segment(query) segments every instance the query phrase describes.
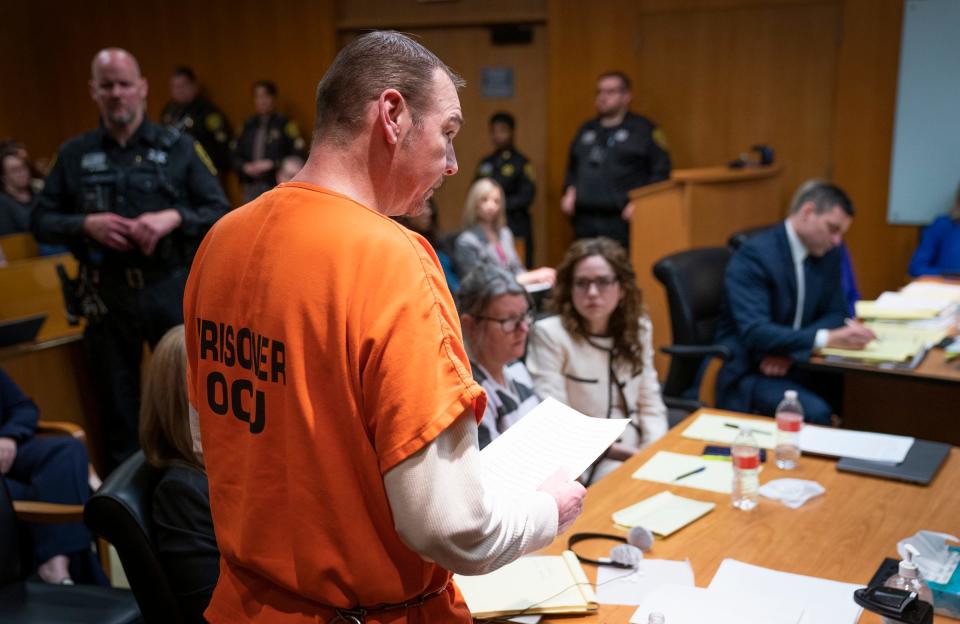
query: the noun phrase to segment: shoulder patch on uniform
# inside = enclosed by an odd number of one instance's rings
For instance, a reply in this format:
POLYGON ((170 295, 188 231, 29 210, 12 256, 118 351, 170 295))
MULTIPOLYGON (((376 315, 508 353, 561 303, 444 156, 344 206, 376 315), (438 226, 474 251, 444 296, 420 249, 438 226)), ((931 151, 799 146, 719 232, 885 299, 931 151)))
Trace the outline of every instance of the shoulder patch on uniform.
POLYGON ((668 149, 668 143, 664 132, 659 127, 654 129, 652 136, 653 141, 661 148, 665 150, 668 149))
POLYGON ((194 150, 201 161, 208 169, 212 175, 217 176, 218 174, 217 170, 212 160, 204 148, 198 141, 194 141, 194 150))
POLYGON ((204 123, 207 130, 211 132, 215 132, 221 129, 223 125, 223 120, 222 116, 218 113, 214 112, 209 114, 205 118, 204 123))
POLYGON ((479 166, 477 172, 477 177, 490 177, 493 173, 493 164, 487 161, 483 161, 479 166))
POLYGON ((535 179, 535 171, 532 163, 528 162, 523 166, 523 171, 525 175, 529 180, 534 181, 535 179))
POLYGON ((284 131, 287 136, 292 139, 300 138, 300 132, 298 126, 295 121, 289 120, 284 128, 284 131))

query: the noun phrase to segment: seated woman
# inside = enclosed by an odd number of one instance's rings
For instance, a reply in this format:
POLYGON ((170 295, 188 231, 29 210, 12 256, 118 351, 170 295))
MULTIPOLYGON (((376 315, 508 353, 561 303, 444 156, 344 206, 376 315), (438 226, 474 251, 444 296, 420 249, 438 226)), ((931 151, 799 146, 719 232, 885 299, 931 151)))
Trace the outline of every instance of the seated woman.
POLYGON ((653 361, 652 325, 641 309, 641 295, 625 251, 621 245, 608 238, 593 238, 574 241, 557 272, 557 283, 548 308, 557 315, 537 322, 533 329, 526 361, 538 395, 553 397, 587 415, 602 418, 630 418, 631 422, 621 439, 610 447, 603 458, 583 476, 587 484, 607 474, 640 449, 663 436, 667 430, 667 413, 653 361))
POLYGON ((431 197, 426 203, 424 209, 419 215, 393 217, 399 222, 409 229, 421 235, 430 243, 438 257, 449 289, 452 293, 456 293, 460 286, 460 278, 454 268, 454 264, 448 249, 438 235, 437 228, 437 210, 435 202, 431 197))
POLYGON ((523 354, 528 333, 533 321, 530 298, 524 289, 508 271, 490 264, 481 264, 463 280, 458 296, 460 317, 474 378, 487 392, 487 407, 478 428, 479 447, 483 448, 537 405, 540 401, 534 390, 530 375, 520 358, 523 354))
POLYGON ((202 614, 208 605, 219 576, 219 552, 216 542, 209 504, 208 482, 204 469, 197 424, 191 422, 186 388, 186 356, 183 324, 169 330, 157 344, 146 372, 140 414, 140 443, 148 463, 165 471, 154 492, 152 513, 156 531, 156 543, 161 563, 178 598, 180 610, 187 622, 204 622, 202 614))
MULTIPOLYGON (((0 474, 13 500, 19 500, 80 505, 85 504, 90 494, 88 479, 89 462, 85 446, 71 436, 35 436, 40 411, 5 372, 0 369, 0 474)), ((81 521, 67 524, 29 524, 38 576, 45 582, 57 584, 72 584, 76 581, 106 584, 106 578, 92 554, 90 532, 81 521)))
POLYGON ((513 235, 506 225, 505 202, 502 188, 492 179, 480 178, 470 187, 465 204, 463 218, 464 230, 456 240, 454 254, 459 273, 464 276, 481 264, 486 263, 501 267, 513 274, 521 285, 544 284, 552 286, 557 276, 553 268, 543 267, 527 272, 516 253, 513 235))
POLYGON ((960 187, 953 205, 948 214, 938 217, 925 229, 919 245, 912 258, 909 267, 909 274, 915 277, 923 275, 953 275, 960 274, 960 187))

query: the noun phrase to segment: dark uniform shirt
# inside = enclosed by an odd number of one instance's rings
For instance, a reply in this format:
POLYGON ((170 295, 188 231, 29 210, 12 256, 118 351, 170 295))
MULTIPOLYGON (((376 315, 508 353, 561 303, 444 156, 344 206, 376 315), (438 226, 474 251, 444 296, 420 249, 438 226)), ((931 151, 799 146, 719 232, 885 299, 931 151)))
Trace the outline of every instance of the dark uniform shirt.
POLYGON ((271 113, 267 119, 263 150, 263 155, 259 157, 273 161, 275 168, 254 179, 244 174, 242 166, 259 158, 254 152, 257 132, 261 125, 262 116, 254 115, 246 120, 233 152, 233 165, 239 176, 242 183, 257 182, 270 182, 272 187, 275 182, 276 171, 285 157, 293 155, 304 156, 305 143, 295 122, 278 113, 271 113))
POLYGON ((203 96, 199 96, 189 103, 183 104, 171 101, 166 104, 161 114, 161 123, 185 131, 197 139, 209 155, 218 172, 223 173, 228 172, 230 165, 230 145, 232 138, 232 129, 226 117, 218 107, 203 96))
POLYGON ((21 233, 29 231, 30 210, 30 203, 22 203, 14 197, 5 192, 0 191, 0 236, 11 234, 21 233))
POLYGON ((124 147, 120 146, 103 127, 69 139, 63 144, 32 214, 31 227, 40 242, 66 244, 82 263, 95 267, 118 268, 131 267, 161 271, 170 267, 188 265, 196 247, 211 225, 228 210, 229 206, 206 153, 190 136, 169 128, 163 128, 145 119, 124 147), (181 225, 158 243, 156 250, 149 258, 137 249, 121 252, 106 248, 83 234, 84 217, 90 213, 113 212, 128 218, 171 208, 177 209, 183 219, 181 225))
POLYGON ((506 204, 505 208, 508 216, 512 213, 520 213, 529 214, 529 208, 533 201, 535 193, 535 188, 533 168, 528 159, 512 147, 494 152, 481 161, 476 172, 476 179, 483 178, 491 178, 503 188, 506 199, 506 204))
POLYGON ((620 213, 629 202, 628 193, 632 189, 668 178, 670 173, 670 159, 662 132, 647 118, 628 112, 619 126, 606 128, 602 126, 599 119, 591 119, 580 128, 571 145, 565 187, 576 186, 576 214, 620 213))

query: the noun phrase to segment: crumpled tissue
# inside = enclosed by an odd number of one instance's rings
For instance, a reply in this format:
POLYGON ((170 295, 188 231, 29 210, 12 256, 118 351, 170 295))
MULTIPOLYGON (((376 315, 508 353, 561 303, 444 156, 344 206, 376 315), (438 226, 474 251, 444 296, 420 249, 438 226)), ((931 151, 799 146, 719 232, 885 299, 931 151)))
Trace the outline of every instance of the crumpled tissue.
POLYGON ((825 492, 825 488, 816 481, 790 478, 771 480, 759 488, 759 493, 765 497, 780 501, 789 508, 797 508, 805 504, 808 500, 825 492))

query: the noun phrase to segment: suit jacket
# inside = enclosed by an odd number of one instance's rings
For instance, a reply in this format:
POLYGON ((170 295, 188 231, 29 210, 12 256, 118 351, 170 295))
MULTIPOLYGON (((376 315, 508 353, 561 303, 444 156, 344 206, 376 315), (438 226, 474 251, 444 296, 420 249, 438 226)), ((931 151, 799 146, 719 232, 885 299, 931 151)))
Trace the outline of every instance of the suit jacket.
POLYGON ((809 255, 805 263, 805 297, 800 329, 794 331, 793 324, 797 302, 797 281, 785 225, 781 223, 748 240, 730 260, 725 272, 724 293, 715 342, 728 346, 733 354, 732 360, 724 364, 717 378, 718 407, 749 412, 753 385, 759 377, 758 364, 768 354, 788 356, 797 361, 808 360, 818 329, 833 329, 843 325, 848 303, 841 284, 841 251, 837 247, 818 259, 809 255))

